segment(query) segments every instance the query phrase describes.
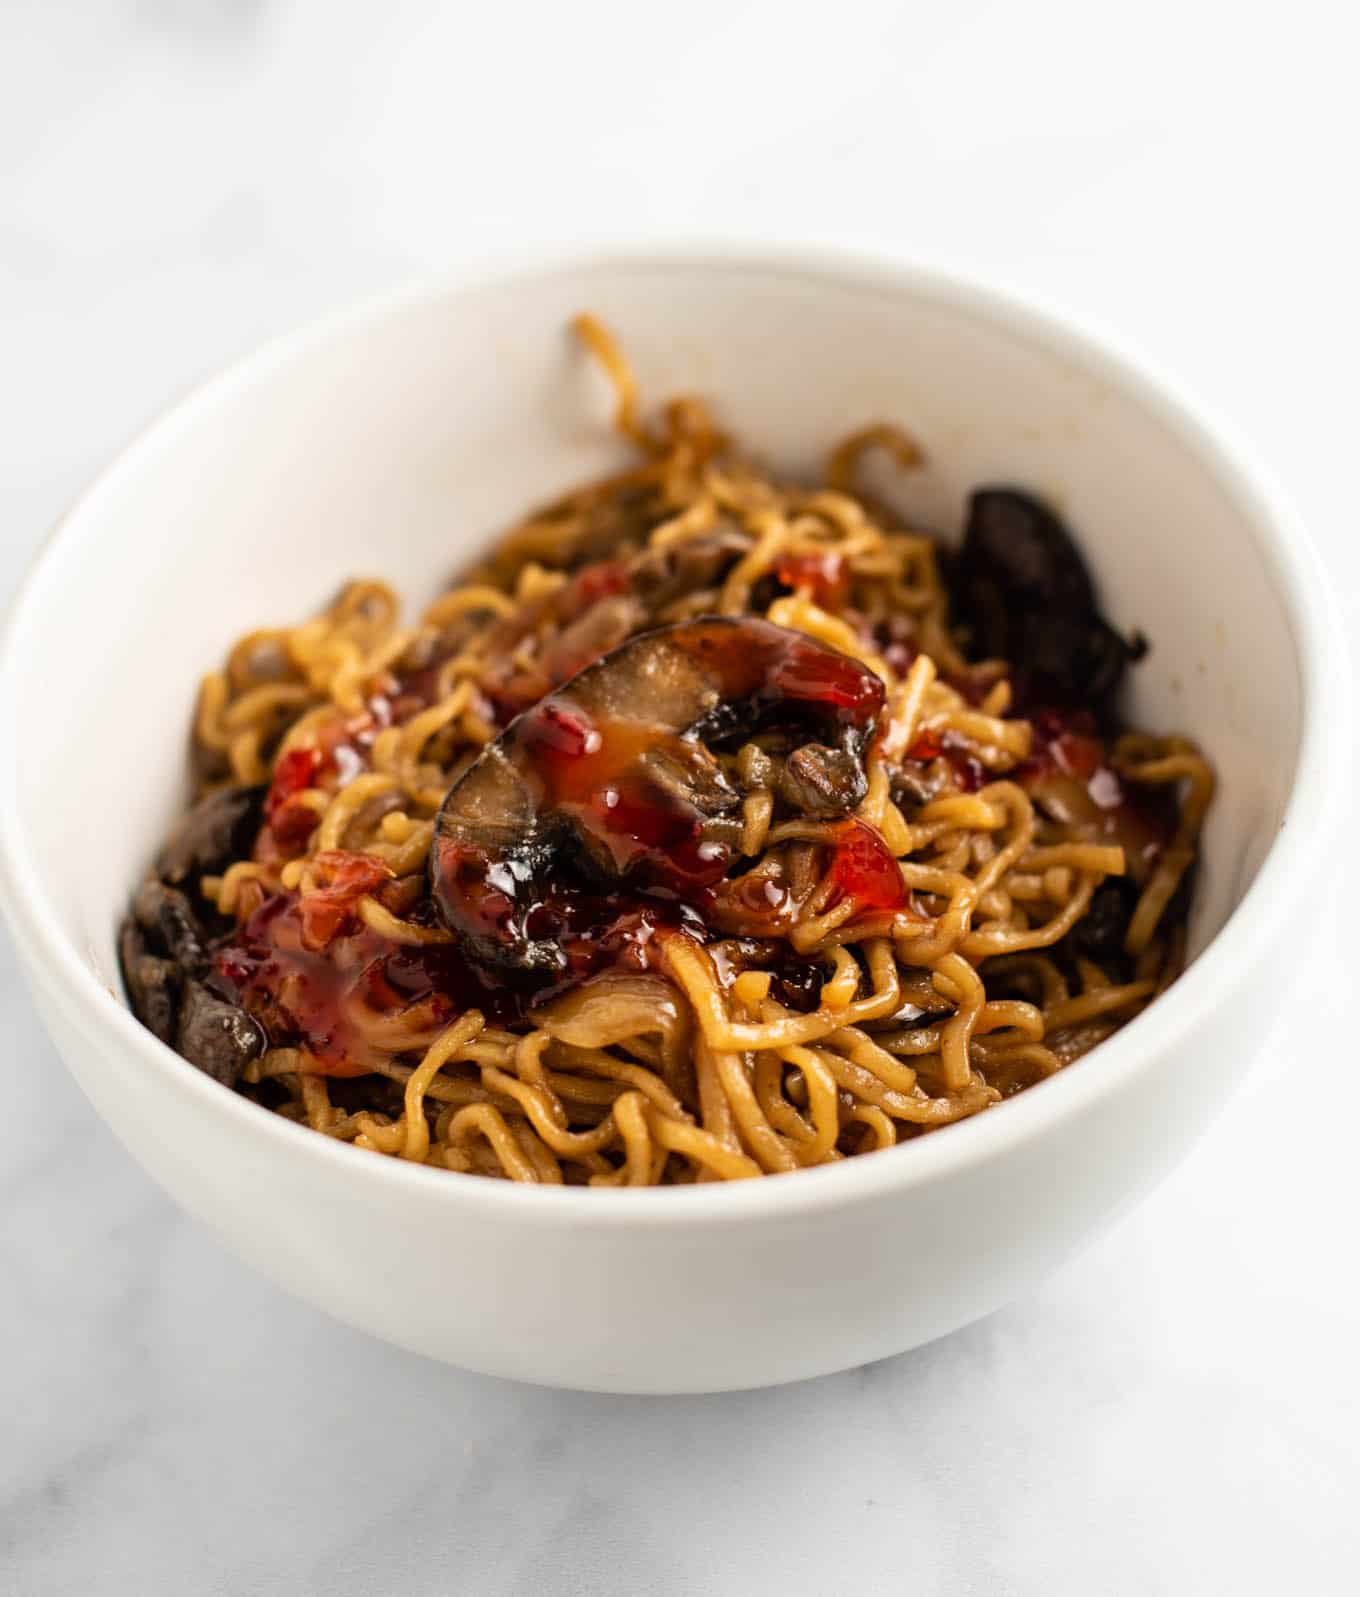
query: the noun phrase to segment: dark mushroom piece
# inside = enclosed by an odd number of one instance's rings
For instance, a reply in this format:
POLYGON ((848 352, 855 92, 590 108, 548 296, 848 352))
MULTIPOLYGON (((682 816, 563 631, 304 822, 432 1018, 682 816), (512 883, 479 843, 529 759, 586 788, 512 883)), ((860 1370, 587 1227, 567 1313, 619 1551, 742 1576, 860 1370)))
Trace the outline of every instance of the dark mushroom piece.
POLYGON ((566 586, 498 625, 488 646, 488 654, 505 662, 487 684, 503 715, 524 709, 647 626, 655 626, 658 613, 688 595, 710 592, 751 544, 732 529, 692 538, 660 549, 648 549, 630 559, 608 558, 583 566, 566 586), (545 623, 559 628, 528 667, 512 663, 519 642, 545 623))
POLYGON ((121 928, 119 946, 123 978, 134 1013, 154 1034, 202 1071, 226 1085, 234 1086, 246 1064, 263 1052, 267 1042, 263 1029, 244 1009, 213 992, 204 980, 208 967, 205 932, 186 893, 152 875, 143 883, 121 928))
POLYGON ((568 679, 593 661, 616 648, 645 623, 645 613, 640 603, 629 594, 616 594, 600 598, 579 616, 568 622, 545 649, 540 663, 540 670, 550 686, 568 679))
POLYGON ((243 1009, 214 993, 202 982, 192 979, 186 982, 179 1010, 174 1046, 181 1055, 210 1077, 229 1088, 236 1085, 245 1066, 264 1051, 265 1037, 259 1023, 243 1009))
POLYGON ((938 763, 913 762, 892 768, 889 779, 890 793, 893 800, 909 817, 913 811, 931 802, 939 795, 945 780, 944 774, 938 763))
POLYGON ((777 735, 760 746, 753 743, 741 748, 736 771, 745 792, 764 789, 776 795, 796 816, 817 820, 841 816, 858 805, 867 789, 862 761, 848 751, 811 743, 788 749, 787 738, 777 735))
POLYGON ((764 788, 776 794, 797 815, 815 820, 844 814, 863 799, 866 778, 860 761, 846 751, 809 743, 791 750, 777 746, 788 740, 778 737, 761 744, 748 743, 738 752, 737 774, 745 793, 764 788))
POLYGON ((956 1006, 935 988, 930 972, 925 969, 900 973, 900 999, 898 1007, 894 1012, 867 1026, 874 1033, 916 1028, 953 1013, 956 1006))
POLYGON ((751 547, 751 540, 732 528, 686 539, 676 544, 644 551, 629 566, 629 580, 633 591, 654 613, 681 599, 716 587, 751 547))
POLYGON ((162 951, 184 970, 191 973, 199 971, 205 963, 202 927, 186 894, 154 877, 148 877, 134 899, 133 911, 137 924, 158 943, 162 951))
POLYGON ((1140 895, 1138 887, 1130 877, 1107 878, 1094 892, 1086 912, 1076 923, 1063 941, 1059 951, 1087 958, 1099 964, 1111 964, 1123 961, 1125 936, 1140 895))
POLYGON ((741 796, 711 750, 769 726, 814 742, 828 771, 836 770, 844 811, 864 797, 863 753, 885 699, 882 682, 863 665, 810 638, 753 618, 705 618, 643 633, 594 663, 510 724, 454 784, 441 809, 431 850, 430 873, 438 912, 474 958, 498 965, 545 972, 562 970, 560 885, 566 880, 610 891, 624 883, 670 902, 695 903, 722 878, 736 854, 741 796))
POLYGON ((221 788, 198 802, 180 821, 156 860, 156 873, 163 882, 177 886, 208 873, 219 873, 233 860, 243 857, 249 850, 262 823, 266 785, 221 788))
POLYGON ((1015 687, 1024 701, 1037 704, 1105 704, 1117 689, 1126 664, 1141 651, 1118 635, 1100 615, 1088 570, 1068 531, 1048 508, 1028 494, 1009 488, 986 488, 972 494, 964 540, 955 564, 953 586, 954 614, 971 629, 974 656, 1007 659, 1016 669, 1015 687))
POLYGON ((173 1047, 180 986, 180 968, 174 961, 148 952, 146 935, 133 917, 128 916, 120 927, 119 952, 121 971, 133 1012, 141 1022, 163 1042, 173 1047))
POLYGON ((859 758, 846 749, 829 748, 818 744, 808 744, 793 751, 783 763, 777 779, 777 789, 781 798, 798 813, 816 819, 845 815, 864 798, 866 783, 863 767, 859 758))

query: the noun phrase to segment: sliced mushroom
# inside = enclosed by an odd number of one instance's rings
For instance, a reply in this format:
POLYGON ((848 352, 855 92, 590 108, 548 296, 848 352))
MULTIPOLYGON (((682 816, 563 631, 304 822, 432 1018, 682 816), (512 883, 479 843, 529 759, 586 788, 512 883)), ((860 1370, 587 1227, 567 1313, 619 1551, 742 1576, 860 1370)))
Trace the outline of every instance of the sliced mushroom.
POLYGON ((860 805, 867 791, 867 779, 861 760, 846 750, 807 742, 789 749, 789 738, 777 735, 743 745, 737 756, 736 773, 744 792, 765 789, 774 793, 797 815, 815 819, 842 815, 860 805))
POLYGON ((799 813, 815 818, 843 815, 857 807, 863 800, 867 791, 867 779, 861 761, 845 749, 832 749, 819 744, 806 744, 792 752, 784 762, 778 780, 778 790, 783 800, 799 813))
POLYGON ((147 950, 145 934, 134 918, 127 917, 120 928, 119 949, 121 970, 134 1015, 163 1042, 173 1045, 181 972, 174 961, 150 954, 147 950))
POLYGON ((1076 545, 1057 517, 1031 495, 1009 488, 989 488, 972 494, 964 541, 957 560, 953 587, 955 614, 970 627, 977 656, 1004 658, 1016 666, 1020 690, 1032 703, 1098 703, 1110 698, 1137 649, 1115 633, 1098 611, 1090 576, 1076 545))
POLYGON ((733 529, 726 529, 658 548, 650 548, 637 557, 630 566, 629 575, 633 591, 653 612, 658 611, 684 597, 716 587, 735 563, 750 550, 750 540, 733 529))
POLYGON ((572 860, 586 859, 595 878, 690 903, 721 879, 733 857, 738 794, 711 751, 767 725, 804 735, 858 765, 884 700, 882 681, 857 662, 808 637, 753 618, 706 618, 641 634, 589 667, 513 722, 454 784, 440 812, 429 863, 435 899, 444 920, 478 959, 526 969, 561 970, 565 958, 555 935, 563 874, 572 860))
POLYGON ((1103 964, 1123 958, 1126 931, 1139 898, 1139 889, 1130 877, 1107 878, 1095 891, 1086 912, 1064 939, 1063 948, 1069 952, 1103 964))
POLYGON ((167 886, 156 877, 148 877, 134 900, 134 913, 137 922, 175 963, 187 972, 197 973, 205 963, 202 928, 187 896, 176 888, 167 886))
POLYGON ((638 601, 630 595, 621 594, 602 597, 574 620, 570 621, 545 649, 539 666, 549 686, 565 681, 595 660, 616 648, 644 623, 645 613, 638 601))
POLYGON ((156 860, 156 873, 164 882, 178 886, 205 873, 217 873, 249 851, 262 820, 265 785, 223 788, 205 797, 184 816, 156 860))
POLYGON ((262 1028, 246 1011, 213 993, 201 981, 191 980, 185 984, 175 1036, 175 1047, 180 1054, 210 1077, 228 1087, 235 1086, 245 1066, 263 1052, 266 1041, 262 1028))
POLYGON ((263 1029, 244 1009, 213 992, 203 981, 208 965, 203 928, 186 893, 152 875, 143 883, 121 928, 119 944, 122 973, 133 1011, 154 1034, 215 1080, 234 1087, 245 1064, 262 1052, 267 1043, 263 1029))
POLYGON ((939 795, 944 786, 945 772, 938 762, 914 762, 895 766, 890 771, 889 783, 892 800, 909 816, 914 810, 926 805, 939 795))

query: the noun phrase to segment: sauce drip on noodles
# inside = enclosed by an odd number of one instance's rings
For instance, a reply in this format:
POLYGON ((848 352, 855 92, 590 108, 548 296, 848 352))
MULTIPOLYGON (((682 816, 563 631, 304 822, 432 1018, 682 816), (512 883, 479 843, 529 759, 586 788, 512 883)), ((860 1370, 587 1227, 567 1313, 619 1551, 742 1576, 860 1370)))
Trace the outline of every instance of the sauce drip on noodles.
POLYGON ((379 581, 353 581, 319 617, 246 635, 203 682, 193 733, 201 801, 159 859, 122 932, 124 974, 138 1015, 195 1063, 273 1111, 361 1148, 457 1170, 538 1183, 668 1184, 786 1172, 894 1145, 984 1109, 1069 1065, 1138 1013, 1179 973, 1196 840, 1213 787, 1208 763, 1187 739, 1121 729, 1110 698, 1131 648, 1099 617, 1085 568, 1050 511, 1010 489, 977 494, 951 597, 938 545, 853 490, 863 452, 879 448, 910 469, 920 451, 894 427, 866 428, 833 451, 824 487, 781 485, 743 459, 695 399, 676 400, 646 425, 624 357, 598 322, 582 316, 576 329, 610 374, 636 464, 573 492, 514 527, 480 569, 405 627, 393 592, 379 581), (663 726, 649 700, 658 638, 678 657, 697 638, 729 640, 717 707, 663 726), (765 710, 780 681, 794 693, 842 695, 816 728, 765 710), (483 773, 499 760, 532 797, 530 820, 498 812, 483 773), (466 795, 480 797, 474 825, 440 818, 466 795), (1020 658, 975 658, 985 640, 1001 638, 1020 658), (582 710, 591 683, 610 714, 582 710))

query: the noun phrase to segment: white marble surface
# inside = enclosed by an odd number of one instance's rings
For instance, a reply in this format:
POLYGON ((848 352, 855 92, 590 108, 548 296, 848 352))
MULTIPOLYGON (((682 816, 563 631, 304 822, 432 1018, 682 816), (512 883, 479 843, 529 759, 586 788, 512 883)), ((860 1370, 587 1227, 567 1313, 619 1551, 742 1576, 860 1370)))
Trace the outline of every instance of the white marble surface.
MULTIPOLYGON (((756 1593, 1127 1594, 1354 1592, 1360 1555, 1360 1394, 1354 987, 1356 869, 1339 867, 1330 952, 1280 992, 1279 1022, 1252 1080, 1185 1169, 1128 1222, 1026 1301, 927 1350, 842 1376, 765 1394, 665 1401, 568 1396, 477 1379, 387 1350, 287 1299, 237 1265, 131 1166, 58 1065, 0 949, 6 1132, 0 1140, 0 1591, 14 1593, 738 1594, 756 1593)), ((1155 0, 1140 6, 846 3, 814 14, 769 0, 688 0, 684 7, 248 0, 6 0, 0 11, 0 581, 7 593, 45 527, 113 447, 189 383, 268 332, 464 254, 534 237, 699 230, 851 240, 965 264, 1105 320, 1225 415, 1288 485, 1325 551, 1354 633, 1360 620, 1355 474, 1355 39, 1328 0, 1271 8, 1155 0)))

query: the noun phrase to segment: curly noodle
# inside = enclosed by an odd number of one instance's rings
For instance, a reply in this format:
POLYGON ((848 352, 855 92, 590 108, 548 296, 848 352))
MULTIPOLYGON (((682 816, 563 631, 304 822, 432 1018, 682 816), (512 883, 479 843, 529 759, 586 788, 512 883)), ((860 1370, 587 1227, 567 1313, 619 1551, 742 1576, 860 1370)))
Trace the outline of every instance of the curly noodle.
POLYGON ((1033 723, 1015 714, 1006 662, 968 662, 952 622, 935 543, 854 492, 861 454, 878 448, 907 470, 922 458, 915 441, 894 427, 863 428, 831 452, 825 488, 780 485, 735 453, 697 400, 675 401, 646 423, 630 367, 607 330, 587 315, 574 324, 617 392, 617 425, 640 454, 628 471, 578 489, 512 528, 482 567, 406 627, 389 586, 356 580, 317 618, 247 634, 202 684, 193 731, 202 789, 271 782, 266 818, 249 853, 201 881, 202 893, 231 926, 223 946, 259 949, 260 927, 298 916, 302 951, 259 1014, 271 1044, 247 1069, 240 1089, 315 1131, 388 1156, 524 1182, 630 1186, 752 1177, 795 1170, 890 1146, 980 1111, 1065 1067, 1135 1015, 1174 978, 1183 957, 1184 885, 1213 786, 1209 765, 1186 739, 1126 732, 1101 760, 1122 804, 1064 806, 1047 791, 1033 723), (632 630, 709 615, 761 615, 855 658, 884 681, 887 703, 869 752, 860 818, 883 839, 910 894, 910 908, 881 911, 831 889, 835 825, 801 816, 782 799, 780 754, 755 739, 725 758, 744 797, 732 916, 720 929, 668 937, 650 968, 609 970, 543 1004, 504 1014, 491 996, 446 991, 435 975, 458 963, 453 936, 430 911, 425 871, 435 816, 451 785, 511 715, 632 630), (1074 934, 1112 879, 1133 894, 1122 949, 1091 957, 1074 934), (691 581, 624 615, 635 574, 689 558, 691 581), (303 1021, 321 962, 336 1001, 329 1029, 303 1021))

